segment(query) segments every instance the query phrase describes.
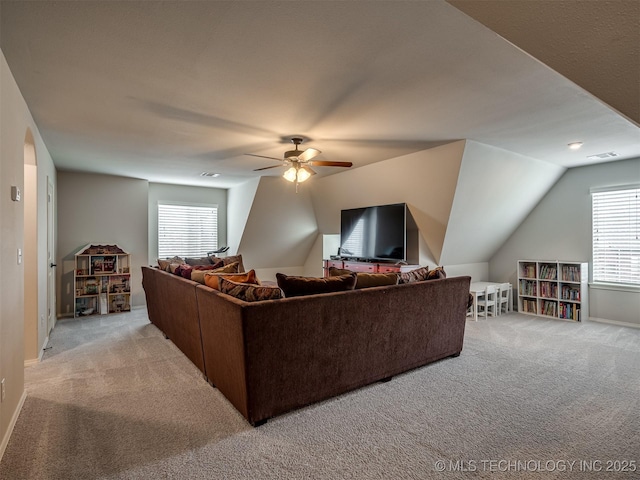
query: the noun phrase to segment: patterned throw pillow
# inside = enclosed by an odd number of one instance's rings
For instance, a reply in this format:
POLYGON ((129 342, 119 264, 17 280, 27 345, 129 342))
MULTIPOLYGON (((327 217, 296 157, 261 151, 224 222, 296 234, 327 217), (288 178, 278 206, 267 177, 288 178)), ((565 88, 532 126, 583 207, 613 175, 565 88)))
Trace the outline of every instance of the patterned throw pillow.
POLYGON ((239 263, 235 262, 228 265, 226 265, 217 269, 205 270, 192 270, 191 275, 191 280, 195 281, 199 283, 205 284, 204 277, 206 273, 237 273, 238 264, 239 263))
POLYGON ((352 273, 339 276, 323 278, 295 276, 289 276, 282 273, 277 273, 276 277, 278 285, 283 291, 286 298, 291 297, 334 292, 353 290, 356 283, 356 273, 352 273))
POLYGON ((245 272, 245 268, 243 264, 242 256, 243 255, 239 254, 234 256, 221 257, 209 256, 210 260, 214 263, 220 261, 221 261, 226 265, 231 263, 238 262, 238 272, 245 272))
POLYGON ((243 273, 213 273, 207 272, 204 276, 204 281, 206 285, 213 289, 220 290, 219 281, 220 278, 224 278, 239 283, 261 285, 255 273, 254 269, 243 273))
POLYGON ((446 273, 443 268, 442 266, 439 266, 434 269, 430 270, 427 277, 427 280, 438 279, 442 279, 446 278, 446 273))
POLYGON ((428 266, 427 266, 412 270, 408 272, 402 272, 398 274, 400 284, 411 283, 426 280, 428 276, 429 272, 428 266))
POLYGON ((219 280, 221 292, 227 294, 244 301, 249 302, 268 300, 273 300, 282 298, 282 293, 279 287, 275 287, 251 284, 235 282, 224 277, 220 277, 219 280))
POLYGON ((165 271, 170 272, 170 265, 173 264, 185 264, 184 260, 181 257, 175 256, 173 258, 161 259, 157 259, 158 264, 160 269, 165 271))
POLYGON ((192 270, 193 271, 205 270, 209 271, 223 266, 220 261, 219 265, 193 265, 183 264, 176 270, 176 274, 180 274, 183 278, 191 279, 192 270))
POLYGON ((399 273, 399 284, 407 283, 411 283, 415 282, 428 280, 441 279, 446 278, 446 274, 443 267, 439 266, 431 270, 426 266, 407 272, 399 273))

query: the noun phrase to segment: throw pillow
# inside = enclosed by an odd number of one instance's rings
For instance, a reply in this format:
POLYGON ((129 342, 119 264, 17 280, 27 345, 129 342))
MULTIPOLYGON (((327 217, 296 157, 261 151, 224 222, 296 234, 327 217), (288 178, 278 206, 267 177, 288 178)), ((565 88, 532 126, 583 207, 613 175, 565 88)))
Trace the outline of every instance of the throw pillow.
POLYGON ((438 279, 442 279, 446 278, 446 273, 443 268, 442 266, 439 266, 434 269, 430 270, 427 277, 427 280, 438 279))
POLYGON ((180 275, 180 274, 179 270, 184 263, 171 263, 170 265, 169 263, 168 271, 171 273, 178 275, 180 275))
POLYGON ((356 276, 356 282, 355 289, 367 288, 381 286, 397 285, 399 281, 398 273, 372 273, 358 272, 356 276))
POLYGON ((429 272, 428 266, 427 266, 412 270, 408 272, 402 272, 397 274, 399 278, 399 284, 411 283, 419 281, 423 281, 427 279, 429 272))
POLYGON ((249 302, 268 300, 273 300, 282 298, 282 292, 279 287, 275 287, 242 283, 235 282, 224 277, 220 277, 220 292, 227 294, 244 301, 249 302))
POLYGON ((186 264, 193 265, 212 265, 212 263, 209 256, 194 258, 187 257, 184 259, 186 264))
POLYGON ((222 263, 218 266, 206 265, 194 265, 182 264, 176 272, 177 274, 179 272, 182 277, 189 279, 191 279, 191 275, 193 270, 199 271, 200 270, 211 270, 222 267, 222 263))
POLYGON ((238 262, 239 266, 237 272, 244 272, 245 270, 242 259, 242 255, 239 254, 234 256, 221 257, 209 256, 210 260, 214 263, 220 261, 221 261, 226 265, 231 263, 238 262))
POLYGON ((220 290, 219 279, 224 278, 239 283, 261 285, 255 273, 254 269, 243 273, 206 273, 204 276, 204 283, 211 288, 218 290, 220 290))
POLYGON ((160 269, 166 271, 170 271, 169 268, 170 264, 174 263, 175 264, 180 264, 185 263, 183 259, 177 256, 172 257, 174 258, 161 259, 157 259, 158 264, 160 269))
MULTIPOLYGON (((399 283, 399 278, 397 273, 378 273, 356 272, 357 279, 356 282, 355 289, 370 288, 368 287, 395 285, 399 283)), ((352 271, 345 269, 341 269, 334 267, 329 267, 329 273, 330 277, 344 275, 353 273, 352 271)))
POLYGON ((237 273, 238 264, 235 261, 234 263, 227 265, 217 269, 205 270, 192 270, 191 275, 191 280, 195 281, 199 283, 205 284, 204 277, 206 273, 237 273))
POLYGON ((291 297, 351 290, 354 289, 356 282, 356 274, 352 273, 344 275, 324 278, 295 276, 289 276, 282 273, 277 273, 276 277, 278 285, 283 291, 285 297, 291 297))
POLYGON ((342 269, 334 267, 329 267, 329 276, 334 277, 332 276, 337 276, 349 274, 354 273, 350 270, 346 269, 342 269))

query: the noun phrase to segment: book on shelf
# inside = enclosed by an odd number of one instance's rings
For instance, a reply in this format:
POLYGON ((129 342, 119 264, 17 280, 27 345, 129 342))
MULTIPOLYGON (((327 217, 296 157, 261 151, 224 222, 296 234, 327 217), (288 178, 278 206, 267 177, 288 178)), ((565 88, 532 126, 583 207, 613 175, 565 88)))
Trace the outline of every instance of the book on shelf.
POLYGON ((534 263, 530 263, 532 264, 522 264, 521 267, 521 277, 528 278, 535 278, 536 276, 536 268, 534 263))
POLYGON ((524 279, 520 281, 520 294, 528 296, 537 296, 537 285, 535 280, 524 280, 524 279))
POLYGON ((540 273, 539 277, 540 279, 549 280, 555 280, 557 277, 557 268, 555 265, 547 264, 542 264, 540 267, 540 273))
POLYGON ((574 265, 562 265, 562 280, 564 281, 577 282, 581 282, 581 277, 580 266, 574 265))

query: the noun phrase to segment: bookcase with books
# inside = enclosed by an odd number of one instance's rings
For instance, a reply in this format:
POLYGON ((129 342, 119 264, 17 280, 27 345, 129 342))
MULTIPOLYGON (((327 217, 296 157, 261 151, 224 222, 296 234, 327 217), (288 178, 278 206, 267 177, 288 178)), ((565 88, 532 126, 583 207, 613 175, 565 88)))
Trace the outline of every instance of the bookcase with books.
POLYGON ((517 264, 518 282, 518 311, 522 313, 571 321, 580 321, 584 318, 588 318, 588 262, 519 260, 517 264))
POLYGON ((131 270, 130 254, 117 245, 110 245, 88 244, 75 254, 74 285, 74 317, 123 312, 130 310, 130 290, 131 270))

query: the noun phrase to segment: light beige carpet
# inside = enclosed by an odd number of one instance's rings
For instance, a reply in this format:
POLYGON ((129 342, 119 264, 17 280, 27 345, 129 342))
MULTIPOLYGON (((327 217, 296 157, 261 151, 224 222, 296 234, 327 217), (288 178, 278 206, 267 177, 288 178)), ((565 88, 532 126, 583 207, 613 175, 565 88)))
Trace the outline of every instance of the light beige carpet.
MULTIPOLYGON (((219 392, 208 385, 196 368, 147 320, 145 309, 125 314, 59 321, 42 363, 26 369, 27 398, 0 467, 1 479, 305 479, 552 478, 640 478, 640 330, 592 323, 575 324, 514 314, 468 324, 462 356, 445 360, 335 398, 275 418, 259 428, 251 428, 219 392), (607 472, 608 462, 635 461, 637 472, 607 472)), ((611 463, 613 470, 622 470, 622 463, 611 463)))

